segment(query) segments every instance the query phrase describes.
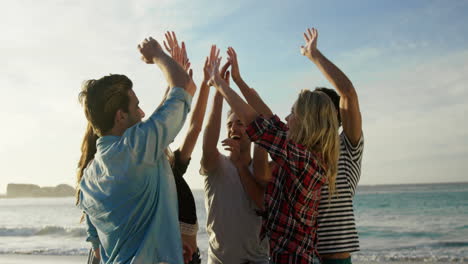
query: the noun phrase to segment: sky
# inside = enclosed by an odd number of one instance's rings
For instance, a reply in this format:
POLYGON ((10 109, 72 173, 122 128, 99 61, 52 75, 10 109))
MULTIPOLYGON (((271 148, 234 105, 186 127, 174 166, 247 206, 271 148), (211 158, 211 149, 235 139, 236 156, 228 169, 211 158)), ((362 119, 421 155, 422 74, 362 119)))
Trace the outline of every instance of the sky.
MULTIPOLYGON (((285 117, 301 89, 319 86, 332 87, 309 60, 299 54, 304 41, 301 34, 310 26, 319 30, 318 48, 350 78, 359 96, 365 142, 361 181, 362 185, 454 182, 467 181, 468 161, 468 102, 468 1, 418 1, 383 1, 379 0, 347 1, 196 1, 140 0, 132 1, 4 0, 0 9, 0 57, 2 62, 0 84, 2 102, 0 106, 0 193, 5 193, 7 183, 31 183, 43 186, 53 186, 63 183, 75 186, 76 168, 86 121, 77 97, 83 80, 99 78, 110 73, 126 74, 132 81, 142 109, 149 115, 160 102, 166 86, 162 73, 156 66, 143 64, 136 47, 146 37, 151 36, 162 42, 166 30, 175 31, 180 40, 185 40, 197 84, 201 83, 203 63, 211 44, 218 44, 225 59, 228 45, 236 49, 242 75, 248 84, 256 89, 277 116, 285 117)), ((201 155, 201 134, 185 177, 192 188, 203 189, 203 179, 198 173, 201 155)), ((186 125, 170 147, 178 148, 187 129, 186 125)), ((227 135, 223 124, 220 139, 227 135)), ((207 111, 211 109, 212 89, 207 111)), ((229 109, 226 103, 222 111, 229 109)))

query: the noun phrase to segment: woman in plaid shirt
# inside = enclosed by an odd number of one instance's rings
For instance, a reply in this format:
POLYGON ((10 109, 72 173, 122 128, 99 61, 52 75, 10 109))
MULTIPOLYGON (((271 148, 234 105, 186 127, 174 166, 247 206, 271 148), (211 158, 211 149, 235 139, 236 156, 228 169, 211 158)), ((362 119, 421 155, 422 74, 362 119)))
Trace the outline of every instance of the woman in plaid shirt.
MULTIPOLYGON (((267 235, 270 240, 271 263, 314 263, 314 257, 316 253, 316 241, 317 217, 322 185, 328 182, 332 193, 337 171, 337 163, 339 152, 339 140, 337 114, 332 102, 327 95, 319 91, 302 90, 292 107, 291 112, 286 119, 287 125, 281 122, 270 110, 258 96, 248 99, 250 104, 245 103, 227 84, 221 77, 219 73, 219 50, 213 45, 211 52, 208 66, 211 73, 210 83, 216 87, 230 105, 232 109, 248 125, 247 132, 251 140, 265 149, 278 166, 272 173, 272 178, 268 185, 264 196, 263 211, 264 220, 261 237, 267 235)), ((302 48, 303 52, 313 48, 315 30, 308 30, 306 37, 306 46, 302 48)))

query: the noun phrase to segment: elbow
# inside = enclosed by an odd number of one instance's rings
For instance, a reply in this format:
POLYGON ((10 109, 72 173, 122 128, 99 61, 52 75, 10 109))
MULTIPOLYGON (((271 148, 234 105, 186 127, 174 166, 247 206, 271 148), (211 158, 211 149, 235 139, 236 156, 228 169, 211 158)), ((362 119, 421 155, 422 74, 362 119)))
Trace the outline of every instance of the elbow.
POLYGON ((353 100, 357 99, 357 95, 356 90, 355 90, 353 85, 351 84, 348 85, 348 86, 341 90, 341 96, 349 100, 353 100))

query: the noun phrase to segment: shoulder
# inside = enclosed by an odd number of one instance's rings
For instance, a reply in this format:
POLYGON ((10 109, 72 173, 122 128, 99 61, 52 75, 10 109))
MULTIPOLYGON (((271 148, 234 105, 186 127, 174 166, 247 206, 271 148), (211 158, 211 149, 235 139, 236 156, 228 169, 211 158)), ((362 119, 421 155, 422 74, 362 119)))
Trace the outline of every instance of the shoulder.
POLYGON ((343 130, 340 135, 340 141, 341 151, 345 151, 354 154, 358 152, 362 152, 362 151, 364 147, 364 135, 361 131, 361 136, 357 144, 356 145, 352 144, 350 140, 344 132, 343 130))
POLYGON ((200 175, 209 177, 223 173, 229 166, 229 164, 233 164, 227 156, 220 153, 219 154, 217 160, 214 162, 216 163, 211 170, 207 170, 202 166, 199 171, 200 175))

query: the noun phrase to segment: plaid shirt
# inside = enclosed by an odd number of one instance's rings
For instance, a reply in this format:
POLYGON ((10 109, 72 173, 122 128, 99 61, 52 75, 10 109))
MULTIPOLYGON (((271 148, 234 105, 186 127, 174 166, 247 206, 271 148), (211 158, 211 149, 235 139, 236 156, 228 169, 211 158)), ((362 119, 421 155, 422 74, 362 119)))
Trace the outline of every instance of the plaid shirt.
POLYGON ((314 263, 314 255, 316 255, 316 238, 318 207, 320 200, 322 186, 326 181, 326 171, 321 165, 321 158, 319 154, 307 150, 305 146, 295 143, 287 139, 287 133, 288 127, 275 115, 270 119, 266 119, 260 116, 250 124, 246 131, 252 141, 266 149, 278 166, 273 172, 273 179, 268 185, 265 195, 265 209, 263 221, 262 236, 268 235, 270 239, 271 262, 276 263, 314 263))

